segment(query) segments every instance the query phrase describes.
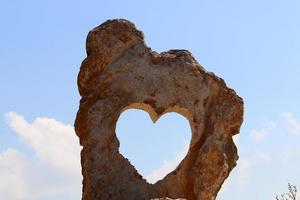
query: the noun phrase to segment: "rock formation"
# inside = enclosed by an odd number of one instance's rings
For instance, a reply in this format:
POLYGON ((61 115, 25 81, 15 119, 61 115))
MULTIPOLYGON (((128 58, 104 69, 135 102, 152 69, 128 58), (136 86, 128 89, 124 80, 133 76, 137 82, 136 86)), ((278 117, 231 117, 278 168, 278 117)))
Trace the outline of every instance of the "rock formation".
POLYGON ((232 89, 228 88, 222 79, 207 71, 200 65, 187 50, 170 50, 166 52, 157 53, 146 46, 142 32, 138 31, 132 23, 126 20, 119 19, 107 21, 89 32, 86 45, 87 57, 82 63, 78 77, 78 86, 81 97, 80 106, 75 123, 76 134, 80 137, 80 143, 83 147, 81 154, 81 160, 83 179, 83 200, 138 200, 178 198, 193 200, 214 200, 222 184, 236 164, 238 157, 236 147, 231 137, 238 133, 243 119, 243 101, 232 89), (154 122, 161 116, 168 112, 176 112, 186 117, 189 121, 192 131, 192 137, 187 155, 175 169, 161 180, 154 184, 147 183, 126 158, 119 153, 119 142, 115 132, 116 123, 121 113, 128 108, 137 108, 147 111, 154 122))

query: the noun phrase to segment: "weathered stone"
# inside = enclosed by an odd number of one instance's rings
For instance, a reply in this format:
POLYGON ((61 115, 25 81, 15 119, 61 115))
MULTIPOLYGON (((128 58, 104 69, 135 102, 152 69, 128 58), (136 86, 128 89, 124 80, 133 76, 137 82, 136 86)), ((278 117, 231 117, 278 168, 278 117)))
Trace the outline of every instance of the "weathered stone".
POLYGON ((243 119, 243 101, 233 90, 228 88, 222 79, 207 71, 192 57, 191 53, 185 50, 172 50, 158 54, 145 45, 142 33, 136 29, 132 23, 126 20, 109 20, 89 32, 87 39, 87 57, 82 63, 78 79, 79 92, 82 97, 75 124, 76 132, 80 139, 80 143, 83 147, 81 154, 81 159, 83 179, 83 200, 104 200, 108 199, 129 200, 180 198, 191 200, 214 200, 221 186, 235 165, 238 158, 236 147, 231 137, 238 133, 243 119), (137 108, 147 111, 154 122, 162 115, 168 112, 176 112, 186 117, 189 121, 192 131, 192 137, 187 155, 181 162, 176 169, 155 184, 149 184, 119 152, 119 142, 115 132, 116 123, 121 113, 128 108, 137 108))

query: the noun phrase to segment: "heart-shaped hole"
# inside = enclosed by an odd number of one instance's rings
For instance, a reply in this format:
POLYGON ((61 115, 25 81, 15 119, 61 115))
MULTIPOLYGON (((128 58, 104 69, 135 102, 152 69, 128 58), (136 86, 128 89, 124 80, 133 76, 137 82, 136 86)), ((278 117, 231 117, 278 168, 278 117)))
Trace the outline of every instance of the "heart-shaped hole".
POLYGON ((142 110, 136 109, 128 109, 121 114, 117 123, 116 129, 116 133, 120 143, 120 153, 130 161, 130 162, 143 177, 150 183, 154 183, 164 178, 169 173, 174 170, 185 156, 186 156, 191 138, 191 130, 189 122, 184 116, 175 112, 167 113, 160 117, 154 124, 151 120, 148 113, 142 110))

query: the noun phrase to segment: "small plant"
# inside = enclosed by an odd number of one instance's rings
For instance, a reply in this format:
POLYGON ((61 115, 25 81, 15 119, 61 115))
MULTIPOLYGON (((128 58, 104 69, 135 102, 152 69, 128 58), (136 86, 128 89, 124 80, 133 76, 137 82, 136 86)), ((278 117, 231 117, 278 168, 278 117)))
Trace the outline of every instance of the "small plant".
POLYGON ((286 193, 281 194, 280 196, 276 195, 276 200, 297 200, 297 190, 296 186, 292 185, 293 184, 288 183, 288 192, 286 193))

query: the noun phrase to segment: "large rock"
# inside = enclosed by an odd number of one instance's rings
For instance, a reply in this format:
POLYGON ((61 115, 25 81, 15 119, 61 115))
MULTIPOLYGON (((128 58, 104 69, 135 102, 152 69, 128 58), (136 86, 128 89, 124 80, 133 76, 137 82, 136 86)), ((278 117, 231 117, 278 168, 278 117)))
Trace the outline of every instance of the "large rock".
POLYGON ((131 22, 122 19, 108 21, 90 31, 87 38, 87 57, 82 63, 78 79, 79 92, 82 97, 75 124, 76 132, 80 139, 80 143, 83 147, 81 154, 81 159, 83 179, 83 200, 104 200, 108 199, 123 200, 130 200, 180 198, 192 200, 196 199, 207 200, 215 199, 221 186, 235 165, 238 158, 236 147, 231 137, 238 133, 243 119, 243 101, 232 89, 228 88, 222 79, 207 71, 197 62, 187 50, 172 50, 158 54, 147 47, 143 39, 143 33, 137 30, 131 22), (121 113, 128 108, 137 108, 147 111, 154 122, 166 112, 176 112, 183 115, 189 120, 192 131, 192 137, 187 155, 181 162, 176 169, 161 180, 154 184, 147 183, 126 158, 119 153, 119 142, 115 132, 116 123, 121 113))

